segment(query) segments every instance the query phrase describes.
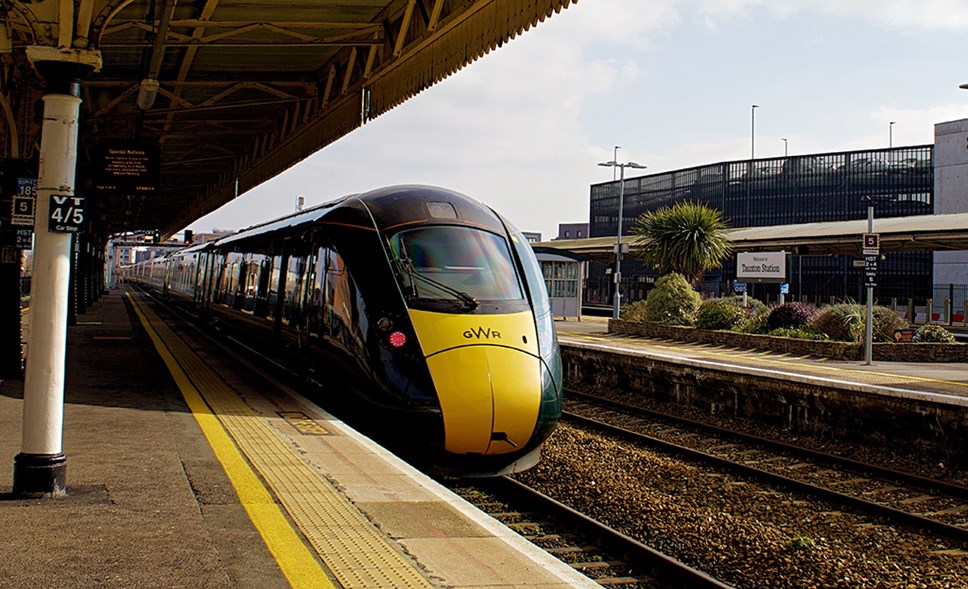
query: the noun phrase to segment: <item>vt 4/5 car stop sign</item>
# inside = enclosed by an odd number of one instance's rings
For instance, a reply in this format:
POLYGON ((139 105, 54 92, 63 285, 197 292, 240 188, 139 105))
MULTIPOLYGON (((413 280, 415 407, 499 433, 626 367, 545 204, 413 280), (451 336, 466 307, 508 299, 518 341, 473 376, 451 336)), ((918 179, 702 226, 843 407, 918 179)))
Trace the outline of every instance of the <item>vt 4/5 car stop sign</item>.
POLYGON ((62 233, 79 233, 85 221, 85 197, 73 195, 63 195, 51 194, 48 223, 48 231, 62 233))

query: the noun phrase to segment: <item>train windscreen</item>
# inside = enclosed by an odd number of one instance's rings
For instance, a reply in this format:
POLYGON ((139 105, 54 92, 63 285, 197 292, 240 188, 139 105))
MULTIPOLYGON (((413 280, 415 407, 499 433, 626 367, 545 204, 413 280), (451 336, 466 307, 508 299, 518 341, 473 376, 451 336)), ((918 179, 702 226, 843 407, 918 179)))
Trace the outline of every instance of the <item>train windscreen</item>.
POLYGON ((455 226, 429 226, 398 232, 389 239, 396 267, 407 297, 412 302, 438 302, 447 301, 471 308, 484 301, 519 301, 525 298, 505 239, 501 236, 474 228, 455 226))

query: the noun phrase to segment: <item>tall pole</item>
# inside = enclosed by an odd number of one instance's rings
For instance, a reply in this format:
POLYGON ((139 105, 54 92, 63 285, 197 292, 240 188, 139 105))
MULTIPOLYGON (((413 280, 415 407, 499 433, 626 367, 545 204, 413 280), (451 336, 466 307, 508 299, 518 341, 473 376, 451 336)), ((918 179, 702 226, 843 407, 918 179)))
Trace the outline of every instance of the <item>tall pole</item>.
MULTIPOLYGON (((620 146, 615 146, 613 150, 613 162, 618 162, 617 153, 617 151, 622 147, 620 146)), ((613 167, 613 181, 615 181, 616 177, 616 171, 614 165, 613 167)))
POLYGON ((889 148, 893 148, 893 126, 895 123, 895 121, 891 121, 889 124, 889 148))
POLYGON ((621 282, 622 237, 624 193, 624 174, 625 164, 617 164, 620 170, 620 187, 618 209, 618 223, 616 249, 616 264, 614 278, 615 285, 613 309, 613 319, 619 319, 621 295, 620 292, 621 282))
MULTIPOLYGON (((866 295, 867 299, 866 304, 865 341, 865 365, 872 365, 873 321, 873 285, 867 284, 866 295)), ((873 211, 874 213, 873 198, 868 201, 867 214, 867 234, 873 234, 873 211)))
POLYGON ((784 157, 788 157, 788 139, 786 138, 781 138, 781 139, 784 143, 784 157))

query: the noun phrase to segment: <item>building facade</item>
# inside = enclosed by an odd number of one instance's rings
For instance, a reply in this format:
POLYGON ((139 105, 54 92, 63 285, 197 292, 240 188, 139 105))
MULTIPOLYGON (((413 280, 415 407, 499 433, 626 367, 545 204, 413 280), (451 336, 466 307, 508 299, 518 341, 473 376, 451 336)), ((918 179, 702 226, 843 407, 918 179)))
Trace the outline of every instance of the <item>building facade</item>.
MULTIPOLYGON (((629 234, 640 214, 685 201, 699 202, 721 211, 732 228, 865 219, 869 202, 873 204, 875 218, 968 211, 968 197, 963 189, 968 183, 968 155, 963 154, 968 121, 937 125, 939 134, 947 124, 956 140, 940 135, 936 144, 873 150, 815 154, 725 162, 626 179, 622 226, 624 234, 629 234), (944 194, 960 191, 961 199, 947 198, 939 200, 935 176, 947 183, 944 194), (961 168, 936 173, 937 164, 954 159, 961 168), (962 153, 949 155, 958 146, 962 153)), ((834 299, 864 300, 864 270, 855 266, 856 256, 813 256, 792 254, 788 266, 788 299, 824 302, 834 299)), ((887 254, 879 263, 876 295, 880 301, 915 299, 921 301, 932 298, 936 260, 931 251, 887 254)), ((613 236, 617 231, 619 183, 615 181, 591 185, 589 237, 613 236)), ((656 274, 633 258, 623 261, 623 292, 629 302, 646 296, 656 274)), ((586 302, 608 303, 612 286, 605 265, 595 263, 590 271, 586 302)), ((708 294, 728 294, 735 279, 735 259, 707 276, 701 289, 708 294)), ((750 285, 754 297, 775 301, 780 288, 774 284, 750 285)))

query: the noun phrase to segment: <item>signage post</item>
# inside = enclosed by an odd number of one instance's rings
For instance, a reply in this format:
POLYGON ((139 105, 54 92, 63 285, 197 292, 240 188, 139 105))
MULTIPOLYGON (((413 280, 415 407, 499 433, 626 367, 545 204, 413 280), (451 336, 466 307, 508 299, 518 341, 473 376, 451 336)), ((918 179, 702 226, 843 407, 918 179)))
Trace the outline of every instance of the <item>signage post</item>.
MULTIPOLYGON (((782 251, 778 252, 745 252, 737 254, 736 263, 736 281, 768 283, 783 285, 787 285, 787 252, 782 251)), ((785 290, 781 285, 780 296, 780 303, 784 301, 784 295, 788 293, 788 284, 785 290)), ((744 305, 746 296, 744 292, 744 305)))
POLYGON ((866 308, 865 337, 865 365, 872 365, 873 326, 873 288, 876 284, 876 268, 879 255, 879 240, 878 235, 873 233, 873 214, 874 210, 872 198, 867 197, 867 232, 863 238, 862 252, 865 258, 866 308))

